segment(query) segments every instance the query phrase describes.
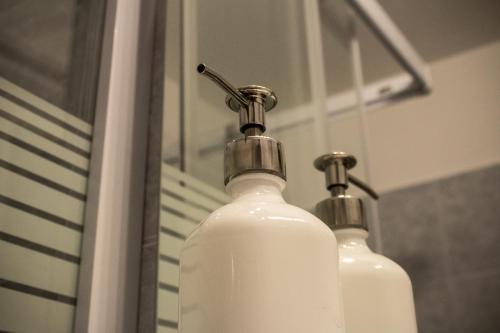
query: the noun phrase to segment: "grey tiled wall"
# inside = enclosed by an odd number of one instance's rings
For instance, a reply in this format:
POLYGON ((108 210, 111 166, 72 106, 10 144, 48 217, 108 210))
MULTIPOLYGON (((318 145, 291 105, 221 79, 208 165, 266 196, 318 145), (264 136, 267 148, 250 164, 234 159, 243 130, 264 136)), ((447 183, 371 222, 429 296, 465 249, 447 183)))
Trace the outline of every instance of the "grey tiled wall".
POLYGON ((500 332, 500 164, 499 165, 384 194, 381 198, 379 207, 382 232, 382 243, 384 254, 401 264, 409 274, 413 282, 419 329, 419 333, 444 333, 453 332, 496 333, 500 332))

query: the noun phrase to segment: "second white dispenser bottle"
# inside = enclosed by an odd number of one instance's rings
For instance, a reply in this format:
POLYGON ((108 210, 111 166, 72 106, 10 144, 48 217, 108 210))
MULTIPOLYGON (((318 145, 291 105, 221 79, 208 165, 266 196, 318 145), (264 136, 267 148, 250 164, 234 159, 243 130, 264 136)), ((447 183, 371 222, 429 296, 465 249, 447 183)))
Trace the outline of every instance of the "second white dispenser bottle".
POLYGON ((344 333, 338 270, 338 253, 336 240, 330 229, 316 217, 304 210, 286 203, 281 194, 286 184, 285 163, 282 144, 273 138, 262 135, 265 130, 264 113, 273 108, 277 101, 275 94, 268 88, 253 85, 236 89, 204 65, 199 65, 197 71, 206 75, 229 93, 225 103, 240 115, 240 129, 244 136, 228 143, 225 150, 225 183, 227 192, 232 196, 233 201, 212 213, 188 238, 183 247, 180 258, 179 331, 183 333, 302 333, 306 332, 323 333, 344 333))
POLYGON ((416 333, 417 330, 411 282, 407 274, 398 264, 387 258, 371 251, 366 242, 368 235, 368 229, 362 199, 345 194, 350 181, 374 196, 374 192, 365 184, 348 174, 347 170, 353 168, 356 164, 355 157, 339 151, 319 157, 314 164, 318 170, 325 172, 327 188, 331 193, 331 197, 320 202, 316 207, 317 216, 325 222, 334 232, 338 242, 340 259, 340 270, 345 318, 346 333, 416 333))

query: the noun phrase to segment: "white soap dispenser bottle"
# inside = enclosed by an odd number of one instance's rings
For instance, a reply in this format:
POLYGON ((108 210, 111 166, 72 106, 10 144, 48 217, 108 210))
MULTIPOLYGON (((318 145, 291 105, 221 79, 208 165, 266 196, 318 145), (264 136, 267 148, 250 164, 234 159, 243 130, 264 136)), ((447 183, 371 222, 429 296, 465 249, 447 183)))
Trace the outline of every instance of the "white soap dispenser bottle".
POLYGON ((231 203, 216 210, 191 233, 183 247, 180 258, 179 323, 179 333, 344 333, 338 270, 338 252, 335 237, 329 228, 316 217, 304 210, 286 203, 281 194, 286 184, 284 152, 281 143, 274 139, 261 135, 265 130, 264 113, 274 107, 277 101, 275 94, 268 88, 253 85, 235 89, 218 75, 204 65, 198 65, 198 72, 205 74, 230 94, 226 99, 226 104, 240 115, 240 128, 244 136, 228 143, 225 150, 225 179, 226 189, 233 199, 231 203))
POLYGON ((352 168, 357 164, 354 156, 339 152, 320 156, 313 165, 319 170, 325 172, 327 187, 331 192, 331 197, 318 203, 316 210, 317 216, 325 222, 334 232, 338 242, 340 261, 340 270, 345 318, 345 325, 346 333, 417 333, 417 328, 411 282, 407 274, 398 264, 387 258, 371 251, 366 242, 368 231, 364 209, 361 199, 345 194, 349 181, 364 190, 374 198, 378 197, 375 192, 358 179, 347 173, 348 169, 352 168))

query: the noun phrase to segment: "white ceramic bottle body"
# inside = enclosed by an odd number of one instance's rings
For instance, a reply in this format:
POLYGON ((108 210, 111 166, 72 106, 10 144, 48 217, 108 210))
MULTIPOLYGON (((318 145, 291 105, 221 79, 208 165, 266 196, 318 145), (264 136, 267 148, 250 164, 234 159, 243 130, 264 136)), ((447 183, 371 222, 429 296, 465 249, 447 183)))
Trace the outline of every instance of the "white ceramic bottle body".
POLYGON ((179 315, 179 331, 183 333, 302 333, 306 332, 321 333, 344 333, 338 270, 338 251, 334 235, 320 220, 303 210, 287 204, 280 195, 285 183, 281 178, 267 174, 256 173, 237 177, 228 184, 228 191, 235 200, 211 214, 188 238, 181 253, 179 315))
POLYGON ((373 253, 368 247, 365 240, 369 234, 364 230, 357 228, 348 228, 335 231, 339 247, 341 282, 342 286, 346 333, 416 333, 417 329, 411 281, 405 271, 393 261, 383 256, 373 253))

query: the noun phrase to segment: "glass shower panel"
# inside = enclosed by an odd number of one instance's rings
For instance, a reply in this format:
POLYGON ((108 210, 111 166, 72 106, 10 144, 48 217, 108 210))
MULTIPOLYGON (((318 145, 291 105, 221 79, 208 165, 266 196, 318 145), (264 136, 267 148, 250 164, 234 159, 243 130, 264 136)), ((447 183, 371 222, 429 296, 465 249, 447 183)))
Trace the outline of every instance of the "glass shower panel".
POLYGON ((166 8, 165 51, 164 74, 162 157, 161 166, 158 235, 158 269, 156 277, 157 286, 156 309, 154 329, 157 332, 177 332, 179 258, 180 250, 185 239, 194 228, 213 211, 229 201, 229 197, 221 190, 211 185, 209 181, 194 176, 186 172, 185 133, 185 116, 182 86, 183 66, 183 58, 179 47, 182 43, 182 14, 181 1, 167 1, 166 8))
POLYGON ((331 96, 353 90, 354 84, 352 72, 350 45, 353 34, 353 15, 345 0, 326 0, 324 1, 319 1, 321 26, 321 35, 323 47, 323 53, 326 75, 326 86, 327 96, 331 96))
MULTIPOLYGON (((354 73, 353 50, 359 29, 360 22, 349 6, 342 0, 320 1, 321 24, 322 28, 323 54, 325 61, 327 100, 328 124, 328 139, 331 144, 331 149, 335 151, 344 151, 355 155, 358 161, 357 167, 350 172, 362 179, 366 179, 367 173, 367 167, 365 157, 366 144, 363 139, 364 131, 360 114, 360 105, 357 99, 354 73)), ((364 194, 352 186, 350 192, 358 194, 364 194)))
POLYGON ((161 180, 160 211, 158 259, 159 258, 157 282, 158 286, 157 309, 157 332, 176 332, 178 316, 179 257, 182 246, 186 238, 196 227, 202 221, 213 211, 230 201, 229 197, 223 192, 202 181, 183 172, 163 161, 161 180))
MULTIPOLYGON (((331 149, 337 151, 344 151, 355 155, 358 162, 356 168, 350 171, 353 175, 370 183, 370 134, 366 119, 365 83, 364 79, 366 58, 373 63, 371 52, 361 53, 360 48, 368 39, 374 46, 378 60, 381 55, 386 65, 379 73, 399 66, 389 55, 383 46, 361 20, 343 0, 333 0, 331 1, 321 1, 322 36, 324 48, 325 66, 327 73, 327 109, 329 117, 328 124, 328 139, 332 144, 331 149), (337 61, 341 58, 345 61, 337 61)), ((369 240, 375 250, 380 250, 380 228, 377 204, 369 198, 366 205, 371 231, 369 240)), ((349 193, 366 198, 366 193, 351 185, 349 193)))
POLYGON ((223 190, 223 153, 224 143, 238 135, 238 115, 229 110, 224 103, 225 94, 217 87, 196 73, 196 65, 203 61, 221 73, 237 86, 257 84, 269 87, 275 91, 279 98, 278 106, 269 113, 268 124, 271 131, 273 126, 272 115, 283 117, 290 113, 310 104, 312 100, 303 1, 293 0, 282 0, 278 1, 260 0, 250 2, 241 0, 229 2, 225 0, 205 1, 196 0, 185 2, 184 24, 185 62, 185 101, 186 169, 191 175, 205 180, 219 189, 223 190))
POLYGON ((364 80, 367 85, 390 77, 404 74, 406 72, 377 38, 374 34, 359 17, 355 17, 356 29, 356 34, 360 43, 364 76, 364 80))
POLYGON ((75 1, 50 0, 46 1, 23 0, 1 2, 0 7, 0 332, 72 332, 77 292, 84 213, 87 197, 87 187, 94 120, 94 112, 105 1, 87 1, 81 4, 75 1))
MULTIPOLYGON (((325 94, 325 106, 323 110, 325 114, 326 129, 325 133, 326 149, 336 151, 345 151, 356 155, 358 159, 358 167, 352 172, 364 180, 365 168, 363 155, 364 143, 362 139, 362 131, 355 96, 355 92, 352 57, 352 42, 354 34, 354 15, 345 1, 341 0, 330 0, 328 1, 318 1, 319 7, 320 33, 323 60, 324 64, 325 94)), ((287 145, 287 159, 288 173, 290 178, 285 195, 288 201, 311 211, 319 201, 325 198, 329 194, 324 187, 324 175, 312 167, 312 162, 318 155, 328 152, 314 149, 314 145, 323 146, 316 140, 312 140, 318 127, 312 118, 308 118, 291 126, 271 130, 273 134, 287 145)), ((302 107, 302 112, 311 114, 315 111, 302 107)))

